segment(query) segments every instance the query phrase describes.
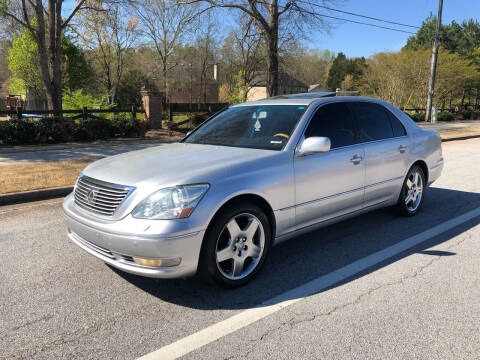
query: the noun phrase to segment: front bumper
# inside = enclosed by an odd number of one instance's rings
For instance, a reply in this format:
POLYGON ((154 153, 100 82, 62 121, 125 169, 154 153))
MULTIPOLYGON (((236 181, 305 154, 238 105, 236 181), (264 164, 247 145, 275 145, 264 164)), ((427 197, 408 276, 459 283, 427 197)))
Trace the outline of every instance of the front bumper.
POLYGON ((94 216, 74 204, 73 196, 69 195, 64 201, 63 206, 68 234, 70 240, 87 252, 116 268, 126 272, 138 275, 157 278, 167 278, 186 277, 196 273, 201 246, 204 234, 204 230, 189 228, 189 221, 167 220, 147 220, 135 219, 130 216, 117 221, 105 220, 94 216), (132 257, 169 259, 174 258, 181 258, 180 265, 167 267, 151 267, 138 265, 134 262, 132 257), (165 232, 172 229, 176 232, 165 232))

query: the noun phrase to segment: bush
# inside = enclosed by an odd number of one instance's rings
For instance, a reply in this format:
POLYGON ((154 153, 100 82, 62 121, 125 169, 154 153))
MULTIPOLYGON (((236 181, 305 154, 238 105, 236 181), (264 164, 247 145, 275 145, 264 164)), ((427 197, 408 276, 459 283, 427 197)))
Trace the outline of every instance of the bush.
POLYGON ((455 119, 453 114, 449 112, 443 111, 445 112, 439 112, 438 115, 437 121, 453 121, 455 119))
POLYGON ((114 136, 119 137, 144 137, 146 132, 150 129, 150 123, 146 121, 141 121, 135 120, 130 116, 123 115, 119 115, 114 117, 111 122, 113 127, 114 136))
POLYGON ((0 129, 0 141, 5 144, 32 144, 36 142, 36 135, 35 122, 30 120, 24 119, 13 119, 8 121, 2 121, 0 129))
POLYGON ((418 113, 417 112, 410 114, 406 114, 410 116, 410 118, 416 122, 421 122, 425 121, 425 118, 426 114, 422 112, 418 113))
POLYGON ((113 137, 143 137, 150 128, 150 123, 145 121, 135 121, 126 116, 117 116, 113 120, 99 119, 78 120, 74 121, 60 118, 43 118, 39 120, 21 119, 15 119, 4 121, 0 121, 0 144, 7 144, 11 145, 24 144, 34 144, 53 143, 73 141, 85 141, 101 139, 107 139, 113 137))
POLYGON ((478 111, 474 110, 473 112, 472 110, 471 118, 469 119, 475 120, 479 120, 480 118, 480 111, 478 111))
POLYGON ((462 109, 461 114, 463 118, 463 119, 467 120, 472 118, 472 111, 470 110, 463 110, 462 109))
POLYGON ((35 139, 37 143, 50 143, 65 142, 75 140, 76 135, 78 131, 78 125, 73 121, 60 118, 42 118, 35 123, 36 133, 36 137, 35 139))

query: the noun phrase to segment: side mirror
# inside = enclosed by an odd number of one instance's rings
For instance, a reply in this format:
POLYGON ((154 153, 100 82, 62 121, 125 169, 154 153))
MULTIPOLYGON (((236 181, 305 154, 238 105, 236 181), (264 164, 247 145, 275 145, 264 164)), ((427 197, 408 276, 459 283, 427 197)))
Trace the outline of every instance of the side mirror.
POLYGON ((310 137, 303 140, 298 151, 298 156, 304 156, 309 154, 320 153, 328 152, 331 147, 331 140, 327 137, 310 137))

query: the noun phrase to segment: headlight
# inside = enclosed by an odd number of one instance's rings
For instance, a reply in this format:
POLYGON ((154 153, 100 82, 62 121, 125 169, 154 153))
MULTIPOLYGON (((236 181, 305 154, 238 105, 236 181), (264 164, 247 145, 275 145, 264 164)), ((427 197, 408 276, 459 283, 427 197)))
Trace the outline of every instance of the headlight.
POLYGON ((203 196, 209 188, 209 184, 194 184, 162 189, 152 194, 137 205, 132 214, 135 218, 154 219, 161 219, 165 220, 170 219, 185 218, 190 215, 200 201, 203 196))

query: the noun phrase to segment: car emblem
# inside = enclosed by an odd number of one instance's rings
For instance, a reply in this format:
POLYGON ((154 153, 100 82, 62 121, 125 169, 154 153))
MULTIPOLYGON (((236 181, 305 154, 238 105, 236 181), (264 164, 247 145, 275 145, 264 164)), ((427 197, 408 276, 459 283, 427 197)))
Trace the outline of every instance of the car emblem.
POLYGON ((97 195, 97 192, 93 190, 90 190, 87 195, 87 199, 88 203, 93 204, 91 205, 95 204, 96 199, 97 195))

